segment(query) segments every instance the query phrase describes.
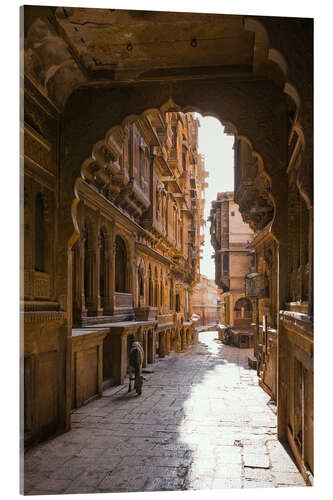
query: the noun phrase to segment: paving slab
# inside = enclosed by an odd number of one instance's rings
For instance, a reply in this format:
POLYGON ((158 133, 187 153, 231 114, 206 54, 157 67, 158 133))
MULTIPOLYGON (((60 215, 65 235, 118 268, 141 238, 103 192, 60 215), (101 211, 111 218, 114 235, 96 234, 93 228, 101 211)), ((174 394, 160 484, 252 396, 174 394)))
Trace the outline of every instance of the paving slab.
POLYGON ((123 386, 109 387, 100 398, 73 412, 72 417, 72 430, 37 446, 25 454, 25 479, 24 492, 28 495, 75 493, 192 490, 305 486, 304 481, 294 462, 285 449, 277 440, 276 416, 268 404, 270 397, 259 387, 256 372, 248 367, 248 356, 252 354, 252 350, 223 345, 217 338, 217 332, 201 332, 199 342, 181 353, 171 353, 146 370, 142 396, 127 393, 127 380, 123 386))

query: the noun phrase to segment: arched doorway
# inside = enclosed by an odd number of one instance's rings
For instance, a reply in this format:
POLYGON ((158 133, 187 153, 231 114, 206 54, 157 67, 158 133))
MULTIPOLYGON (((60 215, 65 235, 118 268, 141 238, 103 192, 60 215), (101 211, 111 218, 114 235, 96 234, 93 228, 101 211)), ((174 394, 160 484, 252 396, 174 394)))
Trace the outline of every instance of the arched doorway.
POLYGON ((234 327, 247 327, 251 325, 252 319, 252 305, 250 300, 244 297, 237 300, 234 306, 234 327))

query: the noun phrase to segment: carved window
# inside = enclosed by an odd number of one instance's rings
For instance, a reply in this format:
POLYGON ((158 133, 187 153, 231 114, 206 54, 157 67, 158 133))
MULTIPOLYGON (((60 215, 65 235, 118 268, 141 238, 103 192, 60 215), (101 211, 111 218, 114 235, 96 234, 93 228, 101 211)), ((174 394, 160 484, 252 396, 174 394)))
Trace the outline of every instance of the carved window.
POLYGON ((46 235, 45 218, 45 214, 44 205, 41 193, 37 193, 36 197, 35 206, 35 251, 34 255, 35 259, 35 263, 34 267, 36 271, 46 272, 46 235))
POLYGON ((160 306, 163 307, 164 305, 164 294, 163 279, 161 275, 160 284, 160 306))
POLYGON ((154 306, 157 307, 158 305, 158 281, 157 270, 155 267, 154 286, 154 306))
POLYGON ((156 217, 158 218, 160 214, 160 206, 161 200, 160 196, 159 189, 160 188, 156 187, 156 217))
POLYGON ((121 237, 117 236, 116 239, 115 265, 115 292, 121 292, 125 293, 128 291, 127 282, 127 256, 126 245, 121 237))
POLYGON ((172 284, 170 280, 169 298, 169 309, 172 310, 173 310, 173 293, 172 284))
POLYGON ((176 294, 176 312, 180 312, 180 298, 179 294, 176 294))
POLYGON ((143 297, 144 295, 144 284, 143 273, 141 269, 138 272, 138 279, 139 293, 140 297, 143 297))
POLYGON ((139 183, 142 189, 144 189, 145 181, 145 152, 143 147, 140 143, 139 154, 139 183))
POLYGON ((166 210, 165 207, 166 199, 164 195, 162 195, 161 198, 161 212, 163 223, 165 223, 165 214, 166 210))
POLYGON ((148 282, 148 304, 151 306, 153 306, 153 286, 152 279, 151 268, 149 265, 148 282))

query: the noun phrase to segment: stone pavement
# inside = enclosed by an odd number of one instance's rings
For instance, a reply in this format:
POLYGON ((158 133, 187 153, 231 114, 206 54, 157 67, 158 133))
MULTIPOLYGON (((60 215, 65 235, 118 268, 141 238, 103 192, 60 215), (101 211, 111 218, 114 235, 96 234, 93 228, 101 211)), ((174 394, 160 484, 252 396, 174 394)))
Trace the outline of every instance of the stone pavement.
POLYGON ((217 332, 202 332, 199 337, 199 343, 178 354, 173 353, 148 368, 154 373, 144 374, 147 380, 144 384, 142 397, 127 393, 127 385, 111 388, 105 391, 102 397, 75 411, 72 416, 72 431, 43 443, 26 453, 24 494, 45 494, 146 491, 264 487, 305 486, 304 481, 297 468, 276 437, 276 416, 268 404, 269 396, 259 387, 256 372, 247 367, 247 357, 253 350, 223 345, 217 338, 217 332))

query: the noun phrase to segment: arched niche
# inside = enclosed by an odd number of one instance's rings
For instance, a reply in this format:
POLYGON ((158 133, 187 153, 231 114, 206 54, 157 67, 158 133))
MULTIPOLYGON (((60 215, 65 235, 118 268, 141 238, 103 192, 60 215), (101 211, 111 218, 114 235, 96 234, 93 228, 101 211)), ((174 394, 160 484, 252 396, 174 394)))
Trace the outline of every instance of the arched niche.
POLYGON ((121 236, 117 235, 115 239, 115 291, 122 293, 129 293, 128 265, 128 256, 126 244, 121 236))
POLYGON ((153 286, 152 271, 151 266, 149 263, 148 274, 148 304, 149 306, 153 306, 153 286))
POLYGON ((234 318, 237 319, 251 319, 252 315, 252 305, 251 301, 247 298, 245 297, 241 297, 235 302, 234 309, 234 318))

